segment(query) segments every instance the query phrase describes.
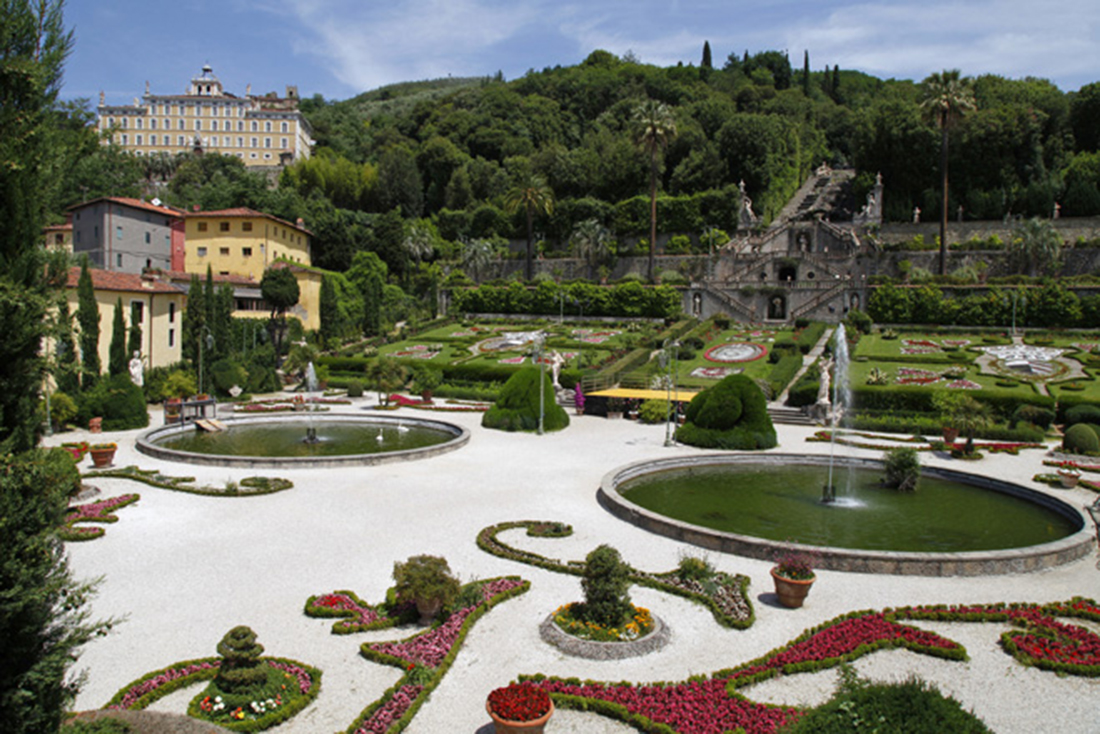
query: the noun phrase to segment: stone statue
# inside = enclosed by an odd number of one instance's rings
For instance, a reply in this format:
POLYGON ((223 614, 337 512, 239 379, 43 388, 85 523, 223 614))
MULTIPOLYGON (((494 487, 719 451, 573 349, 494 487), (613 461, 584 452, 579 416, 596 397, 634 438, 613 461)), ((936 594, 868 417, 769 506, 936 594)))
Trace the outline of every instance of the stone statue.
POLYGON ((565 361, 564 357, 555 349, 548 358, 551 366, 552 378, 552 384, 555 389, 561 389, 559 379, 561 368, 565 361))
POLYGON ((830 396, 830 371, 834 363, 831 358, 823 361, 820 365, 819 388, 816 403, 809 408, 809 415, 815 420, 827 425, 835 417, 830 396))
POLYGON ((143 387, 143 362, 139 351, 134 351, 133 356, 128 365, 131 380, 137 387, 143 387))
POLYGON ((913 211, 913 224, 920 224, 920 218, 921 210, 919 207, 915 207, 913 211))

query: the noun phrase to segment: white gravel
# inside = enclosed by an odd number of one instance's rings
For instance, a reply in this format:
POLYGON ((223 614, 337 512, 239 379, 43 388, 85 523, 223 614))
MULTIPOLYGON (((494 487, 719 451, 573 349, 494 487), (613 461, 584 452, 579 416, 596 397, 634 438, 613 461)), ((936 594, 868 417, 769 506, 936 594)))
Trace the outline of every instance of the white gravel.
MULTIPOLYGON (((568 430, 544 436, 507 434, 480 428, 480 414, 416 414, 470 427, 471 443, 454 453, 415 462, 349 469, 284 471, 296 488, 274 495, 246 498, 205 497, 159 489, 124 480, 93 480, 105 497, 138 491, 142 501, 121 511, 102 539, 68 545, 72 566, 78 578, 103 577, 92 611, 99 617, 125 617, 112 634, 88 644, 77 667, 89 673, 76 708, 101 708, 125 683, 179 660, 215 655, 217 640, 235 624, 251 625, 269 654, 301 660, 324 670, 322 693, 308 709, 274 731, 280 734, 324 734, 345 729, 360 711, 397 680, 400 671, 359 657, 357 646, 368 639, 397 639, 412 629, 347 636, 330 634, 331 621, 306 617, 301 610, 308 595, 349 588, 371 603, 382 600, 395 562, 420 553, 442 554, 463 580, 515 573, 532 581, 531 591, 494 609, 473 628, 450 671, 407 729, 412 734, 491 733, 483 702, 488 692, 526 672, 609 680, 672 681, 736 665, 786 643, 806 628, 853 610, 922 603, 1066 600, 1073 596, 1100 597, 1096 554, 1056 569, 1023 575, 962 578, 879 576, 822 571, 804 609, 788 611, 773 604, 767 562, 712 553, 707 556, 722 571, 748 574, 758 622, 746 632, 724 629, 702 608, 680 598, 636 587, 631 596, 671 625, 672 642, 654 655, 619 661, 572 659, 539 639, 538 623, 558 605, 581 598, 579 579, 492 557, 476 548, 475 536, 482 527, 505 520, 558 520, 573 524, 575 535, 564 539, 530 539, 520 529, 504 536, 509 542, 558 559, 580 559, 601 542, 614 545, 633 566, 654 571, 671 569, 682 554, 701 551, 617 521, 596 503, 596 490, 603 473, 628 461, 699 452, 687 447, 663 447, 665 427, 575 415, 568 430)), ((1056 730, 1063 734, 1097 732, 1100 681, 1045 673, 1018 665, 998 648, 999 624, 920 624, 966 645, 970 662, 949 662, 901 651, 877 652, 857 662, 859 673, 880 681, 916 675, 949 692, 1001 734, 1056 730)), ((756 701, 811 706, 827 699, 836 684, 835 670, 776 679, 743 691, 756 701)), ((153 460, 134 450, 135 431, 109 435, 120 444, 116 466, 134 465, 213 484, 276 472, 197 467, 153 460)), ((1033 449, 1017 456, 993 455, 963 469, 1024 482, 1041 470, 1042 453, 1033 449)), ((558 711, 548 730, 592 734, 625 732, 633 729, 591 713, 558 711)), ((811 429, 780 426, 780 452, 828 452, 828 445, 804 442, 811 429)), ((182 692, 158 702, 157 710, 183 712, 191 696, 182 692)), ((1050 490, 1080 506, 1092 499, 1087 490, 1050 490)), ((79 432, 55 436, 47 444, 89 437, 79 432)), ((360 413, 367 400, 343 411, 360 413)))

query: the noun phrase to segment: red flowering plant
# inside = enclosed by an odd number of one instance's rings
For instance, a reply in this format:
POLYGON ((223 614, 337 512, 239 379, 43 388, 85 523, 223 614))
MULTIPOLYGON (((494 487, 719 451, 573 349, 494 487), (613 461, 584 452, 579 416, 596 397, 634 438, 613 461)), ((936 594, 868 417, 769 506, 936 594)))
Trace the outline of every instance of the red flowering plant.
POLYGON ((785 550, 778 554, 775 559, 776 564, 774 570, 777 575, 784 578, 795 580, 811 580, 815 578, 814 567, 816 560, 814 554, 805 551, 785 550))
POLYGON ((524 682, 497 689, 489 693, 488 702, 490 712, 499 718, 507 721, 524 722, 536 720, 547 714, 551 708, 550 698, 546 691, 529 682, 524 682))

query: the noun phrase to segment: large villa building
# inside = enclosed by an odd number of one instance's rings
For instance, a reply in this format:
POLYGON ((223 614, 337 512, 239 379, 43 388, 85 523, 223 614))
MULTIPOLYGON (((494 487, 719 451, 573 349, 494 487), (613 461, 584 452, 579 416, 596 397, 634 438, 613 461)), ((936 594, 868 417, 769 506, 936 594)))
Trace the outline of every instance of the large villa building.
POLYGON ((130 105, 107 105, 101 92, 98 109, 98 130, 105 134, 104 140, 139 155, 159 153, 173 154, 197 150, 237 156, 250 166, 284 165, 309 156, 312 143, 310 126, 298 108, 298 93, 296 87, 288 86, 284 98, 271 93, 263 96, 252 96, 250 86, 242 98, 227 92, 209 66, 204 66, 200 75, 194 77, 183 94, 151 94, 147 82, 144 96, 130 105))

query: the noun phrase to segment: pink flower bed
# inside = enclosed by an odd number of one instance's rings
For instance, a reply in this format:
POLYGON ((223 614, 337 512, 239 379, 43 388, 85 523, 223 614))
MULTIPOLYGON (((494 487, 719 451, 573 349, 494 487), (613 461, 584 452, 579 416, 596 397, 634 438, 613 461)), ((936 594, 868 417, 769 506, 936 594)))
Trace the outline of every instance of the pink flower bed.
POLYGON ((336 592, 319 597, 313 600, 307 607, 306 614, 310 613, 312 609, 323 609, 347 613, 348 618, 334 623, 334 628, 353 628, 373 624, 388 618, 368 605, 361 604, 345 593, 336 592))
POLYGON ((981 385, 972 381, 964 379, 959 379, 948 383, 946 386, 949 389, 976 390, 982 389, 981 385))
POLYGON ((121 698, 117 704, 110 705, 104 708, 111 709, 129 709, 142 697, 173 681, 189 677, 203 671, 220 667, 220 659, 216 659, 193 664, 179 668, 171 667, 164 670, 155 675, 132 686, 121 698))
POLYGON ((272 667, 282 671, 294 677, 298 683, 300 692, 304 694, 309 692, 312 686, 312 679, 308 672, 299 666, 287 663, 270 660, 267 663, 272 667))
POLYGON ((370 717, 354 730, 356 734, 385 734, 393 723, 400 719, 421 693, 423 686, 406 684, 400 687, 394 693, 384 704, 373 712, 370 717))
MULTIPOLYGON (((718 734, 741 727, 748 734, 773 734, 778 727, 800 715, 797 709, 757 704, 729 691, 777 674, 787 675, 824 669, 882 648, 898 647, 957 660, 966 659, 963 646, 939 635, 898 623, 899 619, 927 619, 945 621, 1011 621, 1023 629, 1010 631, 1002 635, 1002 646, 1021 662, 1065 673, 1093 676, 1100 675, 1100 635, 1086 628, 1056 621, 1055 616, 1080 617, 1100 622, 1100 609, 1093 600, 1075 599, 1070 602, 1045 605, 1022 604, 1012 607, 993 605, 906 608, 888 612, 859 614, 834 620, 806 632, 791 643, 732 670, 718 672, 712 679, 671 685, 632 686, 628 684, 570 683, 557 679, 534 679, 537 684, 549 693, 617 704, 631 714, 667 726, 680 734, 718 734)), ((588 707, 600 712, 599 704, 589 703, 588 707)), ((618 716, 617 710, 604 711, 618 716)))
POLYGON ((140 500, 140 495, 131 493, 108 499, 70 507, 66 519, 68 524, 83 521, 111 521, 118 519, 111 514, 114 510, 140 500))
POLYGON ((506 364, 522 364, 526 360, 526 356, 516 356, 518 357, 503 358, 499 360, 499 363, 506 364))
POLYGON ((474 607, 468 607, 454 613, 441 625, 400 642, 392 643, 372 643, 365 646, 374 652, 396 658, 407 663, 418 664, 434 668, 446 657, 458 636, 466 617, 473 611, 474 607))

